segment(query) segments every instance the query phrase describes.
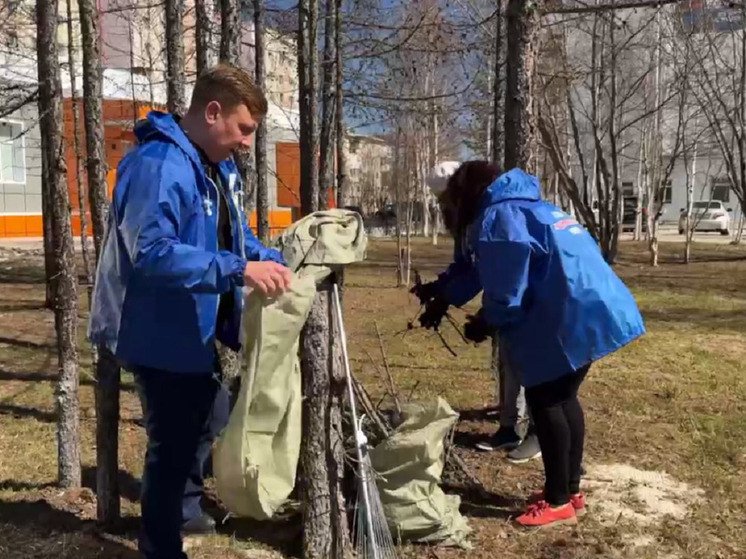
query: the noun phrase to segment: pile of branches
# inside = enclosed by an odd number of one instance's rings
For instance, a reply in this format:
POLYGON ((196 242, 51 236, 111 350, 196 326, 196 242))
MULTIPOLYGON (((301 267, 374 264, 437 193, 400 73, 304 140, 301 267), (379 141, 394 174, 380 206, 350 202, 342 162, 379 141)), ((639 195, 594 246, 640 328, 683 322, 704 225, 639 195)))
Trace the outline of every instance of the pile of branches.
MULTIPOLYGON (((359 415, 365 417, 362 428, 369 442, 371 448, 376 446, 388 438, 405 419, 400 396, 392 376, 384 344, 377 323, 375 327, 384 366, 383 371, 368 352, 368 357, 382 378, 386 377, 388 388, 382 399, 375 403, 363 384, 353 375, 352 379, 359 415), (382 409, 381 404, 388 396, 393 402, 393 408, 382 409)), ((455 451, 453 440, 457 427, 456 423, 444 442, 445 450, 444 468, 441 480, 443 486, 468 492, 473 495, 479 495, 486 496, 490 495, 480 480, 471 472, 469 467, 455 451)), ((346 426, 348 432, 352 433, 352 426, 347 419, 349 415, 345 413, 345 418, 348 422, 346 426)), ((416 384, 410 392, 409 400, 417 386, 416 384)), ((353 445, 352 435, 347 440, 353 445)))

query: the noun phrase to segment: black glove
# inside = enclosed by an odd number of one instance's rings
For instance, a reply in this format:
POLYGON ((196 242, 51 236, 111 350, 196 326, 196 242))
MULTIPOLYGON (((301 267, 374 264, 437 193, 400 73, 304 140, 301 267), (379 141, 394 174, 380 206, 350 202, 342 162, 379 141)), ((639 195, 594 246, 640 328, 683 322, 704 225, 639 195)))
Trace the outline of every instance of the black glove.
POLYGON ((467 321, 464 326, 464 337, 478 344, 483 342, 495 332, 495 328, 489 325, 483 317, 480 310, 476 315, 471 315, 467 316, 467 321))
POLYGON ((422 283, 414 285, 410 290, 410 292, 419 298, 421 306, 425 304, 432 299, 437 298, 440 294, 440 287, 437 281, 432 281, 427 283, 422 283))
POLYGON ((419 318, 420 325, 427 329, 437 329, 446 313, 449 306, 448 302, 440 297, 436 296, 425 303, 425 309, 419 318))

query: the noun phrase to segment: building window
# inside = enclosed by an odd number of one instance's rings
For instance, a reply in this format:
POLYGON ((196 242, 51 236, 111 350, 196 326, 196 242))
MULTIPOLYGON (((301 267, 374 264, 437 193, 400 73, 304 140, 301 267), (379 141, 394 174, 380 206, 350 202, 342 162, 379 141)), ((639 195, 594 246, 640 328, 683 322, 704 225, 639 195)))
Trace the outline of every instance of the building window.
POLYGON ((663 197, 662 201, 659 202, 663 204, 668 204, 672 203, 672 183, 669 179, 666 184, 664 188, 662 189, 663 197))
POLYGON ((622 185, 622 195, 625 197, 630 197, 635 195, 634 183, 632 182, 623 182, 622 185))
POLYGON ((729 180, 721 178, 719 179, 714 179, 712 183, 711 190, 711 199, 721 201, 725 203, 729 202, 731 186, 729 180))
POLYGON ((0 122, 0 182, 9 183, 25 183, 26 178, 25 149, 23 129, 21 123, 0 122))

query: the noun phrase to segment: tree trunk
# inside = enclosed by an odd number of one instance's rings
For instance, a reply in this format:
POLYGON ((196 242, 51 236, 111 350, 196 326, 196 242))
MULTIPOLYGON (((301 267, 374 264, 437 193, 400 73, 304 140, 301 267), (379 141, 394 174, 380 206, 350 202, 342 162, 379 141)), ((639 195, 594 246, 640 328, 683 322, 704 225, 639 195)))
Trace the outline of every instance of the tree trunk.
POLYGON ((43 188, 47 190, 50 203, 52 241, 57 278, 54 283, 54 309, 58 351, 59 380, 56 389, 56 405, 58 417, 57 441, 58 445, 58 477, 61 487, 79 487, 81 482, 79 423, 77 332, 77 307, 78 301, 74 247, 71 226, 69 194, 67 186, 67 175, 62 134, 63 128, 63 112, 57 34, 58 2, 54 0, 37 0, 36 7, 39 104, 41 144, 46 160, 43 188))
POLYGON ((301 367, 303 381, 303 432, 301 441, 301 489, 303 508, 303 558, 308 559, 340 559, 351 557, 351 547, 342 486, 344 471, 344 442, 342 436, 342 413, 345 390, 345 380, 341 359, 341 348, 338 329, 335 325, 331 282, 325 281, 319 287, 301 335, 302 358, 301 367))
POLYGON ((329 193, 333 186, 334 167, 333 132, 335 120, 335 55, 334 51, 335 43, 335 8, 336 0, 326 0, 324 32, 324 45, 322 65, 323 70, 322 77, 322 101, 320 131, 320 159, 319 182, 319 209, 325 209, 328 205, 329 193))
POLYGON ((336 149, 337 171, 337 207, 344 207, 347 203, 348 188, 347 163, 345 148, 345 141, 343 79, 342 29, 341 28, 342 16, 341 12, 342 0, 335 0, 335 31, 334 35, 335 43, 335 111, 336 137, 335 145, 336 149))
POLYGON ((120 494, 118 482, 118 425, 119 421, 120 373, 119 367, 112 354, 106 348, 99 348, 96 366, 95 404, 97 425, 96 440, 97 474, 96 478, 97 516, 99 522, 105 525, 111 525, 120 519, 120 494))
POLYGON ((183 38, 183 27, 182 23, 184 8, 183 0, 166 0, 165 5, 166 37, 167 77, 167 108, 171 114, 183 115, 186 111, 185 90, 185 58, 183 38))
POLYGON ((505 140, 505 170, 519 167, 529 172, 534 172, 534 163, 531 159, 532 145, 534 138, 533 105, 533 89, 535 58, 535 40, 538 23, 538 13, 541 1, 533 2, 529 0, 508 0, 507 9, 507 36, 505 122, 504 126, 505 140))
POLYGON ((221 22, 221 30, 220 51, 219 56, 221 61, 234 65, 240 64, 240 54, 241 28, 239 14, 239 4, 238 0, 220 0, 221 22))
POLYGON ((78 0, 81 28, 83 59, 83 93, 87 164, 87 182, 96 260, 100 257, 106 225, 108 202, 107 179, 107 163, 105 153, 102 95, 103 73, 99 49, 100 40, 97 5, 94 0, 78 0))
MULTIPOLYGON (((698 143, 695 141, 693 148, 693 152, 691 166, 691 170, 689 170, 687 158, 687 150, 684 151, 684 164, 687 174, 686 178, 687 194, 685 230, 685 246, 684 261, 687 265, 691 260, 691 247, 693 236, 694 228, 691 222, 692 218, 692 213, 694 186, 696 179, 696 166, 698 151, 698 143)), ((697 129, 698 120, 696 118, 694 128, 697 129)))
MULTIPOLYGON (((54 296, 55 290, 54 283, 57 276, 55 268, 53 242, 51 201, 49 193, 43 185, 41 194, 42 202, 43 244, 44 251, 45 277, 45 309, 54 310, 54 296)), ((42 149, 41 160, 42 158, 42 177, 44 181, 47 176, 48 170, 48 166, 46 155, 42 149)))
POLYGON ((88 305, 89 311, 92 303, 93 270, 88 243, 85 188, 83 178, 83 155, 81 143, 81 137, 80 110, 77 93, 77 73, 74 38, 74 30, 72 12, 72 0, 66 0, 67 13, 68 59, 71 93, 70 99, 72 107, 73 123, 73 149, 75 157, 75 173, 78 196, 79 215, 81 248, 87 288, 88 305))
POLYGON ((319 143, 317 117, 318 111, 317 86, 318 78, 317 35, 318 21, 318 0, 299 0, 298 62, 300 107, 300 183, 301 213, 307 215, 318 210, 319 190, 319 143))
MULTIPOLYGON (((241 31, 240 4, 238 0, 220 0, 221 20, 221 34, 219 60, 234 66, 241 66, 241 31)), ((234 158, 242 181, 243 190, 244 210, 248 213, 257 194, 257 179, 252 171, 255 167, 251 152, 239 151, 234 158)))
POLYGON ((213 65, 214 61, 214 47, 213 34, 215 14, 214 3, 210 0, 195 0, 196 22, 196 47, 197 75, 201 74, 213 65))
POLYGON ((492 121, 491 140, 491 160, 499 166, 503 166, 504 158, 504 127, 505 119, 500 117, 504 115, 505 99, 503 92, 504 75, 502 54, 505 48, 503 30, 505 23, 503 13, 503 0, 497 0, 495 18, 495 42, 493 85, 492 121))
MULTIPOLYGON (((84 115, 86 140, 88 193, 96 257, 96 262, 100 258, 106 225, 108 203, 107 166, 105 152, 102 97, 102 87, 103 73, 99 51, 100 42, 97 5, 93 0, 78 0, 83 48, 83 73, 84 115)), ((105 525, 111 525, 120 518, 120 506, 118 482, 118 439, 120 370, 115 361, 107 357, 108 353, 104 348, 96 348, 94 359, 95 372, 97 380, 94 393, 96 411, 97 519, 105 525)))
MULTIPOLYGON (((257 231, 259 239, 264 243, 268 243, 270 238, 269 223, 269 208, 267 184, 267 130, 266 119, 262 119, 256 131, 256 137, 255 154, 257 178, 256 199, 257 231)), ((265 58, 264 5, 264 0, 254 0, 255 64, 255 77, 257 86, 264 91, 266 79, 265 58)))

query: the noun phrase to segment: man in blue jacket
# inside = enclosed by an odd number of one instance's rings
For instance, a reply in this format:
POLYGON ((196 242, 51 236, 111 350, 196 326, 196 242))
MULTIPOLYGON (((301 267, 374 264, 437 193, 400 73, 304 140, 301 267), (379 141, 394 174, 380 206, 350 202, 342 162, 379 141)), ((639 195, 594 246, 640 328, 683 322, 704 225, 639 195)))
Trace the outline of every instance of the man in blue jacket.
POLYGON ((272 296, 286 290, 291 274, 278 251, 265 248, 253 235, 237 200, 242 187, 232 155, 236 150, 249 149, 258 121, 267 114, 267 100, 244 70, 220 64, 197 78, 189 110, 183 118, 153 111, 136 130, 138 146, 119 163, 103 248, 98 266, 89 331, 91 341, 111 352, 126 369, 133 371, 142 395, 148 441, 142 485, 142 527, 139 546, 146 559, 185 559, 180 530, 191 523, 209 528, 200 506, 203 468, 214 438, 227 421, 227 395, 221 384, 215 340, 237 351, 241 345, 242 291, 244 287, 272 296))
POLYGON ((523 526, 537 527, 558 523, 573 523, 585 510, 585 500, 579 489, 585 429, 583 410, 576 395, 592 363, 630 343, 646 331, 633 296, 604 260, 596 242, 576 220, 558 208, 542 200, 538 179, 517 168, 501 175, 496 167, 484 161, 465 162, 451 177, 441 198, 446 224, 456 241, 460 258, 427 289, 435 292, 419 321, 426 327, 437 327, 450 304, 462 305, 483 290, 482 307, 465 325, 465 337, 479 343, 498 331, 509 367, 520 374, 540 444, 545 471, 545 487, 534 493, 530 507, 516 520, 523 526))

